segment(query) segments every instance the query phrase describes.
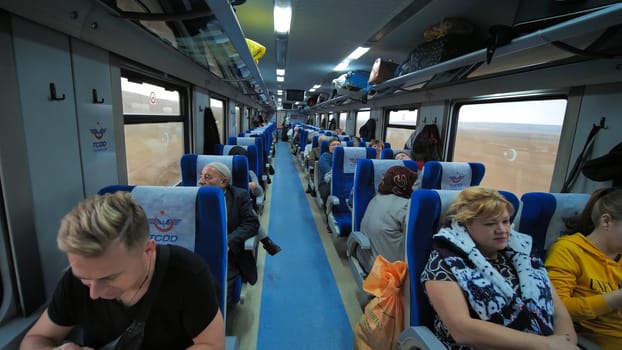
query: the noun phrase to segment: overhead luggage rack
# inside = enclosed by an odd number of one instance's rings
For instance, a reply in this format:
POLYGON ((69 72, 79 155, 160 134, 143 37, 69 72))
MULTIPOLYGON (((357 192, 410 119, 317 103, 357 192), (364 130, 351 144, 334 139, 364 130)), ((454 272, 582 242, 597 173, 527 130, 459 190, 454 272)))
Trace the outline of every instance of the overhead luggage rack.
MULTIPOLYGON (((554 65, 568 58, 577 57, 574 53, 559 48, 554 44, 559 41, 581 48, 588 45, 608 28, 622 24, 622 3, 618 3, 573 19, 517 37, 508 44, 503 46, 497 47, 490 63, 486 64, 487 49, 481 49, 405 75, 393 78, 378 84, 372 85, 368 88, 368 99, 375 99, 425 88, 439 80, 443 83, 456 84, 472 78, 516 71, 527 66, 542 65, 554 65)), ((317 105, 313 109, 318 109, 332 105, 336 99, 332 99, 317 105)))
POLYGON ((240 89, 247 95, 255 96, 257 101, 266 105, 273 105, 263 79, 249 50, 242 30, 229 1, 225 0, 206 0, 205 2, 191 3, 177 2, 162 2, 161 7, 155 8, 139 7, 142 11, 133 12, 128 8, 135 9, 130 1, 125 4, 128 9, 120 9, 115 1, 102 1, 115 15, 135 22, 198 63, 208 69, 214 74, 240 89))

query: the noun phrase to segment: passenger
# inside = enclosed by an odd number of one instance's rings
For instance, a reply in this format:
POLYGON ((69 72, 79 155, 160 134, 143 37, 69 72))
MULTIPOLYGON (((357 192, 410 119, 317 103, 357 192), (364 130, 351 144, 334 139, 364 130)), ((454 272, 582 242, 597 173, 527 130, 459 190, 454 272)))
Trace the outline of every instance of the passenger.
POLYGON ((566 224, 573 234, 560 237, 550 248, 545 265, 552 282, 569 311, 578 333, 600 346, 603 350, 622 349, 622 190, 601 189, 594 191, 582 212, 566 224))
POLYGON ((101 196, 97 195, 82 201, 62 219, 57 237, 58 247, 67 254, 70 266, 64 273, 58 284, 48 307, 25 336, 20 346, 21 350, 42 349, 89 349, 112 345, 121 336, 124 344, 132 339, 140 341, 142 336, 142 349, 185 349, 195 345, 210 349, 225 349, 225 334, 223 318, 219 308, 215 283, 205 261, 182 247, 157 245, 149 236, 149 223, 144 211, 128 192, 119 191, 101 196), (73 327, 80 327, 88 337, 89 344, 62 343, 73 327), (128 332, 136 326, 144 328, 144 337, 142 330, 133 339, 128 332), (140 322, 141 314, 146 318, 146 322, 140 322))
POLYGON ((436 313, 434 323, 435 333, 448 348, 455 349, 483 348, 492 349, 579 349, 576 345, 576 335, 569 315, 561 300, 550 283, 541 260, 532 255, 532 240, 530 236, 510 230, 510 216, 514 210, 512 205, 497 191, 480 187, 471 187, 462 191, 448 209, 449 225, 441 229, 433 238, 433 249, 421 277, 424 289, 436 313))
MULTIPOLYGON (((260 225, 257 236, 265 250, 271 255, 273 256, 282 250, 282 248, 274 242, 273 242, 264 229, 260 225)), ((249 175, 249 190, 251 195, 251 199, 255 202, 257 197, 261 197, 264 193, 264 190, 259 181, 254 171, 248 169, 249 175)), ((236 146, 231 148, 228 154, 231 155, 240 155, 248 157, 248 153, 247 150, 239 146, 236 146)))
POLYGON ((409 154, 403 151, 398 151, 398 152, 394 154, 394 159, 397 160, 411 160, 411 158, 409 154))
POLYGON ((331 189, 330 185, 332 170, 332 162, 334 149, 342 144, 338 138, 330 138, 329 144, 328 151, 321 154, 318 162, 319 172, 319 181, 318 190, 320 194, 322 200, 325 205, 327 199, 330 194, 331 189))
MULTIPOLYGON (((309 169, 309 174, 310 180, 313 176, 315 171, 315 161, 319 161, 320 155, 321 145, 323 141, 331 140, 331 137, 324 135, 320 135, 318 138, 318 144, 315 148, 314 146, 309 153, 307 160, 307 164, 314 167, 309 169)), ((309 182, 305 193, 310 193, 311 196, 314 197, 316 196, 316 191, 311 188, 311 184, 309 182)), ((315 187, 317 188, 318 183, 315 187)))
POLYGON ((257 275, 256 262, 252 253, 244 249, 244 245, 246 240, 258 234, 259 226, 259 221, 255 212, 252 207, 252 203, 248 191, 236 187, 231 184, 232 178, 231 172, 225 164, 218 162, 213 162, 206 165, 202 170, 201 177, 199 181, 199 186, 215 186, 221 188, 224 192, 225 200, 227 209, 228 255, 228 286, 229 290, 233 290, 237 277, 241 275, 244 281, 254 284, 257 280, 257 275))
POLYGON ((361 141, 360 137, 353 137, 353 147, 359 147, 359 145, 360 145, 362 141, 361 141))
POLYGON ((388 169, 378 187, 378 192, 369 202, 361 222, 361 231, 369 238, 371 245, 371 253, 367 250, 360 250, 357 254, 358 259, 366 271, 370 271, 372 264, 377 256, 381 255, 391 262, 404 261, 405 243, 405 231, 409 200, 418 174, 403 166, 393 166, 388 169))
POLYGON ((384 145, 382 141, 376 139, 372 139, 369 143, 368 147, 371 147, 376 149, 376 159, 380 159, 381 157, 381 155, 384 145))

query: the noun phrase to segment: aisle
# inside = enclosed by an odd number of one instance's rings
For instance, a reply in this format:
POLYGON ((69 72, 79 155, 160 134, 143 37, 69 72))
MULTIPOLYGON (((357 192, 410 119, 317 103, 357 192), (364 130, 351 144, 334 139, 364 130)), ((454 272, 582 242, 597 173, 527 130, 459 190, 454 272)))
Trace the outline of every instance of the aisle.
POLYGON ((257 349, 261 350, 288 349, 339 350, 352 348, 353 335, 349 321, 325 252, 317 231, 316 226, 287 143, 279 142, 274 161, 274 166, 277 172, 273 177, 269 231, 270 236, 283 247, 283 251, 273 257, 267 256, 265 261, 263 286, 257 342, 257 349))

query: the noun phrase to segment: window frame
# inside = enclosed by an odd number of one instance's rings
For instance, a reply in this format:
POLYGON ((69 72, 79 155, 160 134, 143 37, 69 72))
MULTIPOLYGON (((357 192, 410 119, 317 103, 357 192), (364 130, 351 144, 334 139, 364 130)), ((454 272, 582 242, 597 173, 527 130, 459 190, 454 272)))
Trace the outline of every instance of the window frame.
MULTIPOLYGON (((411 133, 415 131, 418 123, 419 113, 421 108, 418 104, 417 106, 404 106, 385 108, 384 113, 384 118, 385 124, 382 130, 382 140, 388 143, 387 136, 387 129, 392 128, 408 130, 412 130, 411 133), (400 110, 417 111, 417 120, 415 125, 391 124, 390 121, 390 113, 393 112, 402 111, 400 110)), ((392 149, 404 149, 402 144, 399 148, 395 145, 391 144, 392 149)), ((405 142, 409 139, 407 138, 404 142, 405 142)))

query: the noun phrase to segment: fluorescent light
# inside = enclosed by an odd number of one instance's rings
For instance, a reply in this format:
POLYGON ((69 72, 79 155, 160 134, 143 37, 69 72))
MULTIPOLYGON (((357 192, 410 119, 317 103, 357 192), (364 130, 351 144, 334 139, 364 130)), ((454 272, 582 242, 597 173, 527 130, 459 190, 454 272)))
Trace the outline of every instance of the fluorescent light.
POLYGON ((277 90, 277 95, 283 95, 283 90, 277 90))
POLYGON ((276 75, 279 76, 284 76, 285 74, 285 69, 276 69, 276 75))
POLYGON ((316 91, 316 88, 313 88, 309 89, 309 92, 313 92, 316 91))
POLYGON ((341 71, 346 70, 351 60, 346 58, 345 60, 340 63, 336 66, 335 66, 334 70, 337 71, 341 71))
POLYGON ((292 12, 291 7, 285 7, 275 6, 273 14, 274 16, 274 26, 275 32, 285 34, 289 32, 291 20, 292 12))
POLYGON ((284 82, 284 77, 282 76, 277 76, 276 78, 277 82, 284 82))
POLYGON ((353 60, 355 60, 359 58, 367 52, 370 48, 368 47, 359 47, 353 51, 347 58, 353 60))
POLYGON ((277 100, 278 102, 282 102, 282 98, 279 97, 277 100))
POLYGON ((321 85, 319 84, 317 84, 313 86, 313 89, 317 89, 321 87, 321 85))

